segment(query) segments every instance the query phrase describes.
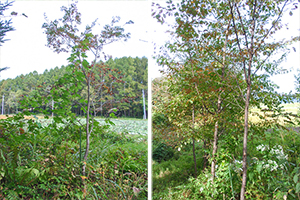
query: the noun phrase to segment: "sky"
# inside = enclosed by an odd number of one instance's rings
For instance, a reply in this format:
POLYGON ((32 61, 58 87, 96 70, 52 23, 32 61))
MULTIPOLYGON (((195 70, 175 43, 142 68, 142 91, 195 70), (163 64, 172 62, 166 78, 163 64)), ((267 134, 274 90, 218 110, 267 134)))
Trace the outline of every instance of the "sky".
MULTIPOLYGON (((295 92, 295 80, 294 75, 300 67, 300 42, 296 42, 288 48, 295 47, 296 51, 295 53, 292 49, 287 58, 287 61, 282 63, 280 67, 285 68, 292 71, 290 73, 282 74, 271 77, 271 80, 280 87, 277 91, 281 93, 289 93, 290 91, 295 92)), ((283 18, 282 17, 283 23, 288 23, 288 30, 284 28, 280 30, 276 33, 276 40, 284 39, 289 39, 293 36, 300 36, 300 17, 299 6, 298 9, 293 11, 293 15, 291 17, 288 12, 284 13, 283 18)), ((163 41, 169 40, 167 36, 164 32, 169 28, 158 24, 155 19, 150 19, 150 21, 155 30, 153 30, 152 35, 153 41, 157 41, 157 44, 163 44, 163 41)), ((151 78, 152 79, 161 75, 157 72, 161 69, 158 65, 156 65, 154 60, 149 59, 149 66, 151 66, 153 70, 151 78)), ((157 0, 156 3, 163 5, 162 1, 157 0)), ((151 75, 151 70, 150 73, 151 75)))
MULTIPOLYGON (((68 64, 67 60, 69 53, 55 53, 49 48, 45 46, 47 42, 46 37, 41 27, 45 21, 44 16, 44 12, 50 20, 61 18, 64 14, 60 10, 61 5, 67 6, 73 2, 71 0, 59 1, 17 1, 5 12, 8 16, 13 11, 18 12, 18 16, 12 17, 13 26, 16 30, 7 33, 6 39, 11 39, 3 44, 0 48, 0 68, 5 67, 10 67, 10 69, 1 72, 0 79, 14 78, 19 75, 26 74, 35 70, 39 73, 43 73, 45 69, 49 69, 68 64), (21 13, 25 13, 28 17, 21 16, 21 13)), ((82 15, 82 25, 90 24, 97 18, 100 25, 95 28, 95 31, 100 30, 105 24, 110 23, 112 16, 121 16, 121 25, 130 20, 134 21, 134 24, 124 26, 126 32, 131 32, 131 38, 126 42, 119 42, 109 45, 104 48, 104 52, 110 55, 114 58, 119 58, 124 56, 139 57, 146 56, 149 60, 148 66, 150 79, 161 76, 159 72, 160 68, 152 58, 154 49, 154 42, 158 47, 163 45, 165 41, 169 40, 169 36, 164 32, 169 28, 158 23, 151 16, 151 1, 135 1, 120 0, 116 1, 79 1, 77 6, 82 15)), ((288 69, 293 69, 291 73, 275 76, 270 79, 280 86, 279 92, 288 92, 294 89, 294 74, 300 65, 300 43, 292 45, 296 48, 296 52, 291 51, 286 62, 281 64, 288 69)), ((289 24, 289 30, 281 30, 278 33, 278 39, 299 35, 300 21, 299 9, 294 12, 294 16, 289 16, 287 12, 282 19, 289 24)))
MULTIPOLYGON (((49 69, 68 64, 67 59, 71 53, 55 53, 49 48, 45 46, 47 42, 46 36, 43 32, 42 26, 45 21, 44 16, 44 12, 50 21, 63 17, 64 12, 60 11, 60 6, 67 6, 73 1, 15 1, 4 14, 8 15, 13 11, 19 15, 12 17, 12 25, 16 30, 7 33, 5 39, 11 39, 3 44, 0 48, 0 68, 7 67, 11 68, 1 72, 0 80, 10 78, 14 78, 19 75, 26 74, 35 70, 39 73, 43 73, 45 69, 49 69), (26 14, 28 18, 22 16, 22 12, 26 14)), ((118 58, 126 56, 137 57, 149 57, 149 44, 147 40, 148 36, 148 21, 150 14, 150 6, 149 2, 143 1, 78 1, 77 8, 81 14, 83 26, 90 24, 98 17, 98 24, 95 28, 95 34, 106 24, 110 23, 113 16, 120 16, 121 20, 119 25, 124 25, 127 21, 131 20, 135 23, 124 26, 125 32, 131 33, 131 38, 126 42, 118 42, 105 46, 103 50, 114 58, 118 58)))

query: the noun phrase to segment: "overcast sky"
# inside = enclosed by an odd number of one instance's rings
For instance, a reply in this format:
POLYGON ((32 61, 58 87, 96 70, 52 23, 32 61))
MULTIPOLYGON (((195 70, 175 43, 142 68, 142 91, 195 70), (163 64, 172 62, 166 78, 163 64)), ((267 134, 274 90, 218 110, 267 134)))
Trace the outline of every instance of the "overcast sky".
MULTIPOLYGON (((15 1, 11 7, 4 13, 8 15, 13 11, 18 12, 18 16, 12 18, 13 23, 12 26, 17 30, 7 33, 6 39, 11 39, 4 43, 0 50, 0 68, 5 67, 11 68, 0 73, 0 80, 10 78, 14 78, 21 74, 26 74, 35 70, 39 73, 43 73, 45 69, 49 69, 68 64, 66 60, 70 54, 64 53, 56 54, 52 50, 45 46, 47 41, 42 29, 42 25, 45 21, 44 16, 45 12, 49 20, 57 19, 62 17, 64 13, 59 10, 62 5, 67 6, 73 2, 69 1, 15 1), (21 15, 23 13, 27 14, 28 18, 21 15)), ((168 28, 157 23, 155 19, 151 18, 151 1, 118 1, 79 1, 78 8, 82 15, 82 25, 90 24, 97 18, 100 25, 96 30, 98 30, 111 21, 112 16, 121 16, 121 25, 130 20, 134 21, 134 24, 125 26, 125 31, 131 33, 131 38, 126 42, 119 42, 105 47, 104 52, 118 58, 125 56, 139 57, 146 56, 149 60, 149 75, 150 79, 160 76, 159 68, 151 57, 153 54, 153 42, 159 46, 164 44, 168 39, 168 35, 164 33, 168 28)), ((289 53, 288 61, 282 64, 288 69, 294 69, 291 73, 272 77, 273 81, 280 86, 279 92, 288 92, 294 89, 294 74, 300 65, 300 42, 293 45, 297 51, 289 53)), ((299 35, 300 21, 299 9, 294 12, 294 16, 289 16, 287 12, 283 19, 285 23, 289 23, 289 30, 281 30, 278 34, 278 38, 289 38, 293 36, 299 35)))
MULTIPOLYGON (((289 70, 293 70, 291 72, 286 74, 282 74, 271 77, 271 80, 277 84, 280 88, 276 91, 287 93, 291 91, 295 92, 295 83, 294 85, 295 80, 294 75, 300 67, 300 41, 290 46, 290 47, 295 47, 296 53, 292 50, 288 56, 286 61, 280 65, 289 70)), ((289 39, 293 36, 300 36, 300 17, 299 8, 293 11, 293 15, 291 17, 287 11, 284 15, 282 19, 283 23, 287 23, 289 29, 284 28, 276 33, 276 39, 285 39, 283 38, 289 39)), ((169 39, 164 33, 167 29, 167 27, 163 28, 163 26, 158 23, 155 23, 156 19, 150 19, 151 23, 155 24, 155 29, 152 35, 154 41, 160 41, 157 43, 163 43, 161 42, 169 39)), ((152 78, 159 76, 159 73, 154 73, 160 69, 155 63, 154 60, 149 59, 149 66, 152 66, 153 72, 152 78)), ((162 5, 162 1, 155 1, 162 5)))
MULTIPOLYGON (((45 12, 49 20, 53 20, 61 18, 65 14, 59 10, 62 5, 67 6, 73 1, 15 1, 11 7, 5 12, 8 16, 13 10, 19 14, 12 18, 13 26, 16 30, 7 33, 6 39, 11 39, 4 43, 0 50, 0 68, 5 67, 10 67, 10 69, 1 72, 0 80, 10 78, 14 78, 21 74, 26 74, 35 70, 39 73, 43 73, 45 69, 49 69, 68 64, 66 59, 69 57, 70 53, 55 53, 49 48, 45 46, 47 41, 46 36, 43 32, 42 25, 45 21, 44 16, 45 12), (21 15, 23 13, 27 14, 28 18, 21 15)), ((124 25, 127 21, 131 20, 135 23, 124 26, 126 32, 131 32, 131 38, 126 42, 118 42, 104 47, 104 52, 110 55, 114 58, 119 58, 125 56, 138 57, 149 56, 149 43, 146 42, 148 37, 148 21, 150 17, 150 3, 145 1, 79 1, 77 5, 79 11, 82 15, 82 25, 91 24, 97 17, 99 26, 95 27, 95 34, 106 24, 110 23, 113 16, 120 16, 121 20, 120 25, 124 25)))

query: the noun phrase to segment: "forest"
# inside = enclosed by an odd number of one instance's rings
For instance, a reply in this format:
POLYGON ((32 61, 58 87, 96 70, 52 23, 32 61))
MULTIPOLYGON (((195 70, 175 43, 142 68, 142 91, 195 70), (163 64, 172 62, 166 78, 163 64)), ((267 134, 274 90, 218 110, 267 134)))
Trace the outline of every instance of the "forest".
POLYGON ((262 1, 258 0, 236 1, 203 1, 195 0, 171 1, 152 3, 152 17, 159 23, 167 27, 170 40, 155 51, 156 62, 162 67, 162 77, 152 80, 152 180, 153 186, 152 199, 201 199, 205 200, 284 199, 300 199, 300 168, 299 111, 300 73, 299 69, 294 75, 296 92, 277 93, 278 86, 269 79, 274 75, 290 71, 289 67, 280 65, 291 50, 295 50, 295 45, 299 44, 300 37, 296 35, 280 40, 276 38, 276 32, 289 26, 281 19, 284 13, 292 15, 298 7, 298 1, 262 1))
MULTIPOLYGON (((107 87, 111 87, 112 94, 100 94, 104 100, 100 104, 102 110, 96 115, 105 117, 110 109, 114 108, 118 108, 117 116, 122 117, 143 118, 144 113, 143 110, 143 103, 142 90, 144 90, 145 106, 147 114, 147 100, 148 96, 147 83, 148 61, 146 57, 140 58, 123 57, 123 58, 108 59, 105 63, 110 71, 117 70, 123 77, 118 82, 111 79, 112 73, 103 74, 103 77, 98 77, 99 80, 101 78, 106 83, 107 87)), ((51 86, 62 76, 67 73, 66 66, 63 66, 48 70, 45 70, 43 74, 39 74, 35 71, 25 75, 20 75, 13 79, 1 80, 0 83, 0 94, 2 98, 1 102, 3 107, 2 110, 2 114, 14 114, 21 110, 19 102, 22 98, 22 96, 28 96, 33 91, 39 91, 43 90, 44 86, 51 86)), ((73 112, 79 116, 83 116, 83 111, 74 107, 76 103, 74 101, 72 108, 73 112)), ((85 99, 86 93, 83 89, 79 95, 85 99)), ((52 101, 49 105, 45 105, 48 109, 52 109, 52 101)))
MULTIPOLYGON (((97 34, 93 34, 93 29, 96 25, 95 21, 79 30, 81 23, 81 16, 76 3, 72 3, 67 6, 61 6, 62 17, 54 20, 48 20, 45 13, 45 21, 41 26, 45 36, 46 46, 57 53, 64 52, 69 53, 67 66, 56 67, 39 74, 35 71, 25 75, 20 75, 13 79, 1 80, 0 85, 2 115, 0 115, 0 199, 118 199, 147 199, 148 193, 147 148, 147 79, 148 61, 146 57, 139 58, 126 57, 113 59, 103 51, 103 47, 114 42, 130 40, 130 35, 120 23, 120 17, 113 17, 111 23, 103 26, 102 30, 97 34)), ((1 19, 0 34, 0 45, 5 45, 5 34, 14 29, 10 20, 1 19)), ((5 17, 3 11, 8 9, 14 2, 0 3, 0 15, 5 17)), ((4 67, 0 71, 9 72, 10 68, 4 67)), ((130 20, 125 25, 134 23, 130 20)), ((13 10, 12 15, 18 15, 13 10)))

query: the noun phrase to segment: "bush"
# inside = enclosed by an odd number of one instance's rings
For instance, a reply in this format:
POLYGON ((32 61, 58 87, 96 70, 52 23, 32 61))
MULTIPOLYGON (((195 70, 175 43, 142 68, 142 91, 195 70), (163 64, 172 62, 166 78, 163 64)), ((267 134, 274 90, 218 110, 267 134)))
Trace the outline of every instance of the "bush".
POLYGON ((162 125, 168 122, 168 119, 164 114, 160 113, 153 113, 152 118, 152 120, 153 124, 158 125, 162 125))
POLYGON ((154 160, 160 163, 162 160, 166 161, 170 159, 174 156, 174 152, 172 148, 169 146, 163 143, 160 143, 153 151, 152 157, 153 159, 154 160))

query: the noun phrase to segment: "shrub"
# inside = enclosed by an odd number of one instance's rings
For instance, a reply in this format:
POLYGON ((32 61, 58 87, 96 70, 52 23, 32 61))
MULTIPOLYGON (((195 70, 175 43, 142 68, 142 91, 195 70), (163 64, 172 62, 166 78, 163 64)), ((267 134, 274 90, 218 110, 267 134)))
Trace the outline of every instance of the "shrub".
POLYGON ((160 113, 153 113, 152 118, 152 120, 153 124, 158 125, 162 125, 168 122, 168 119, 164 114, 160 113))
POLYGON ((162 160, 166 161, 170 159, 174 156, 174 152, 172 148, 169 146, 163 143, 161 143, 153 150, 153 154, 152 156, 153 160, 154 160, 160 163, 162 160))

